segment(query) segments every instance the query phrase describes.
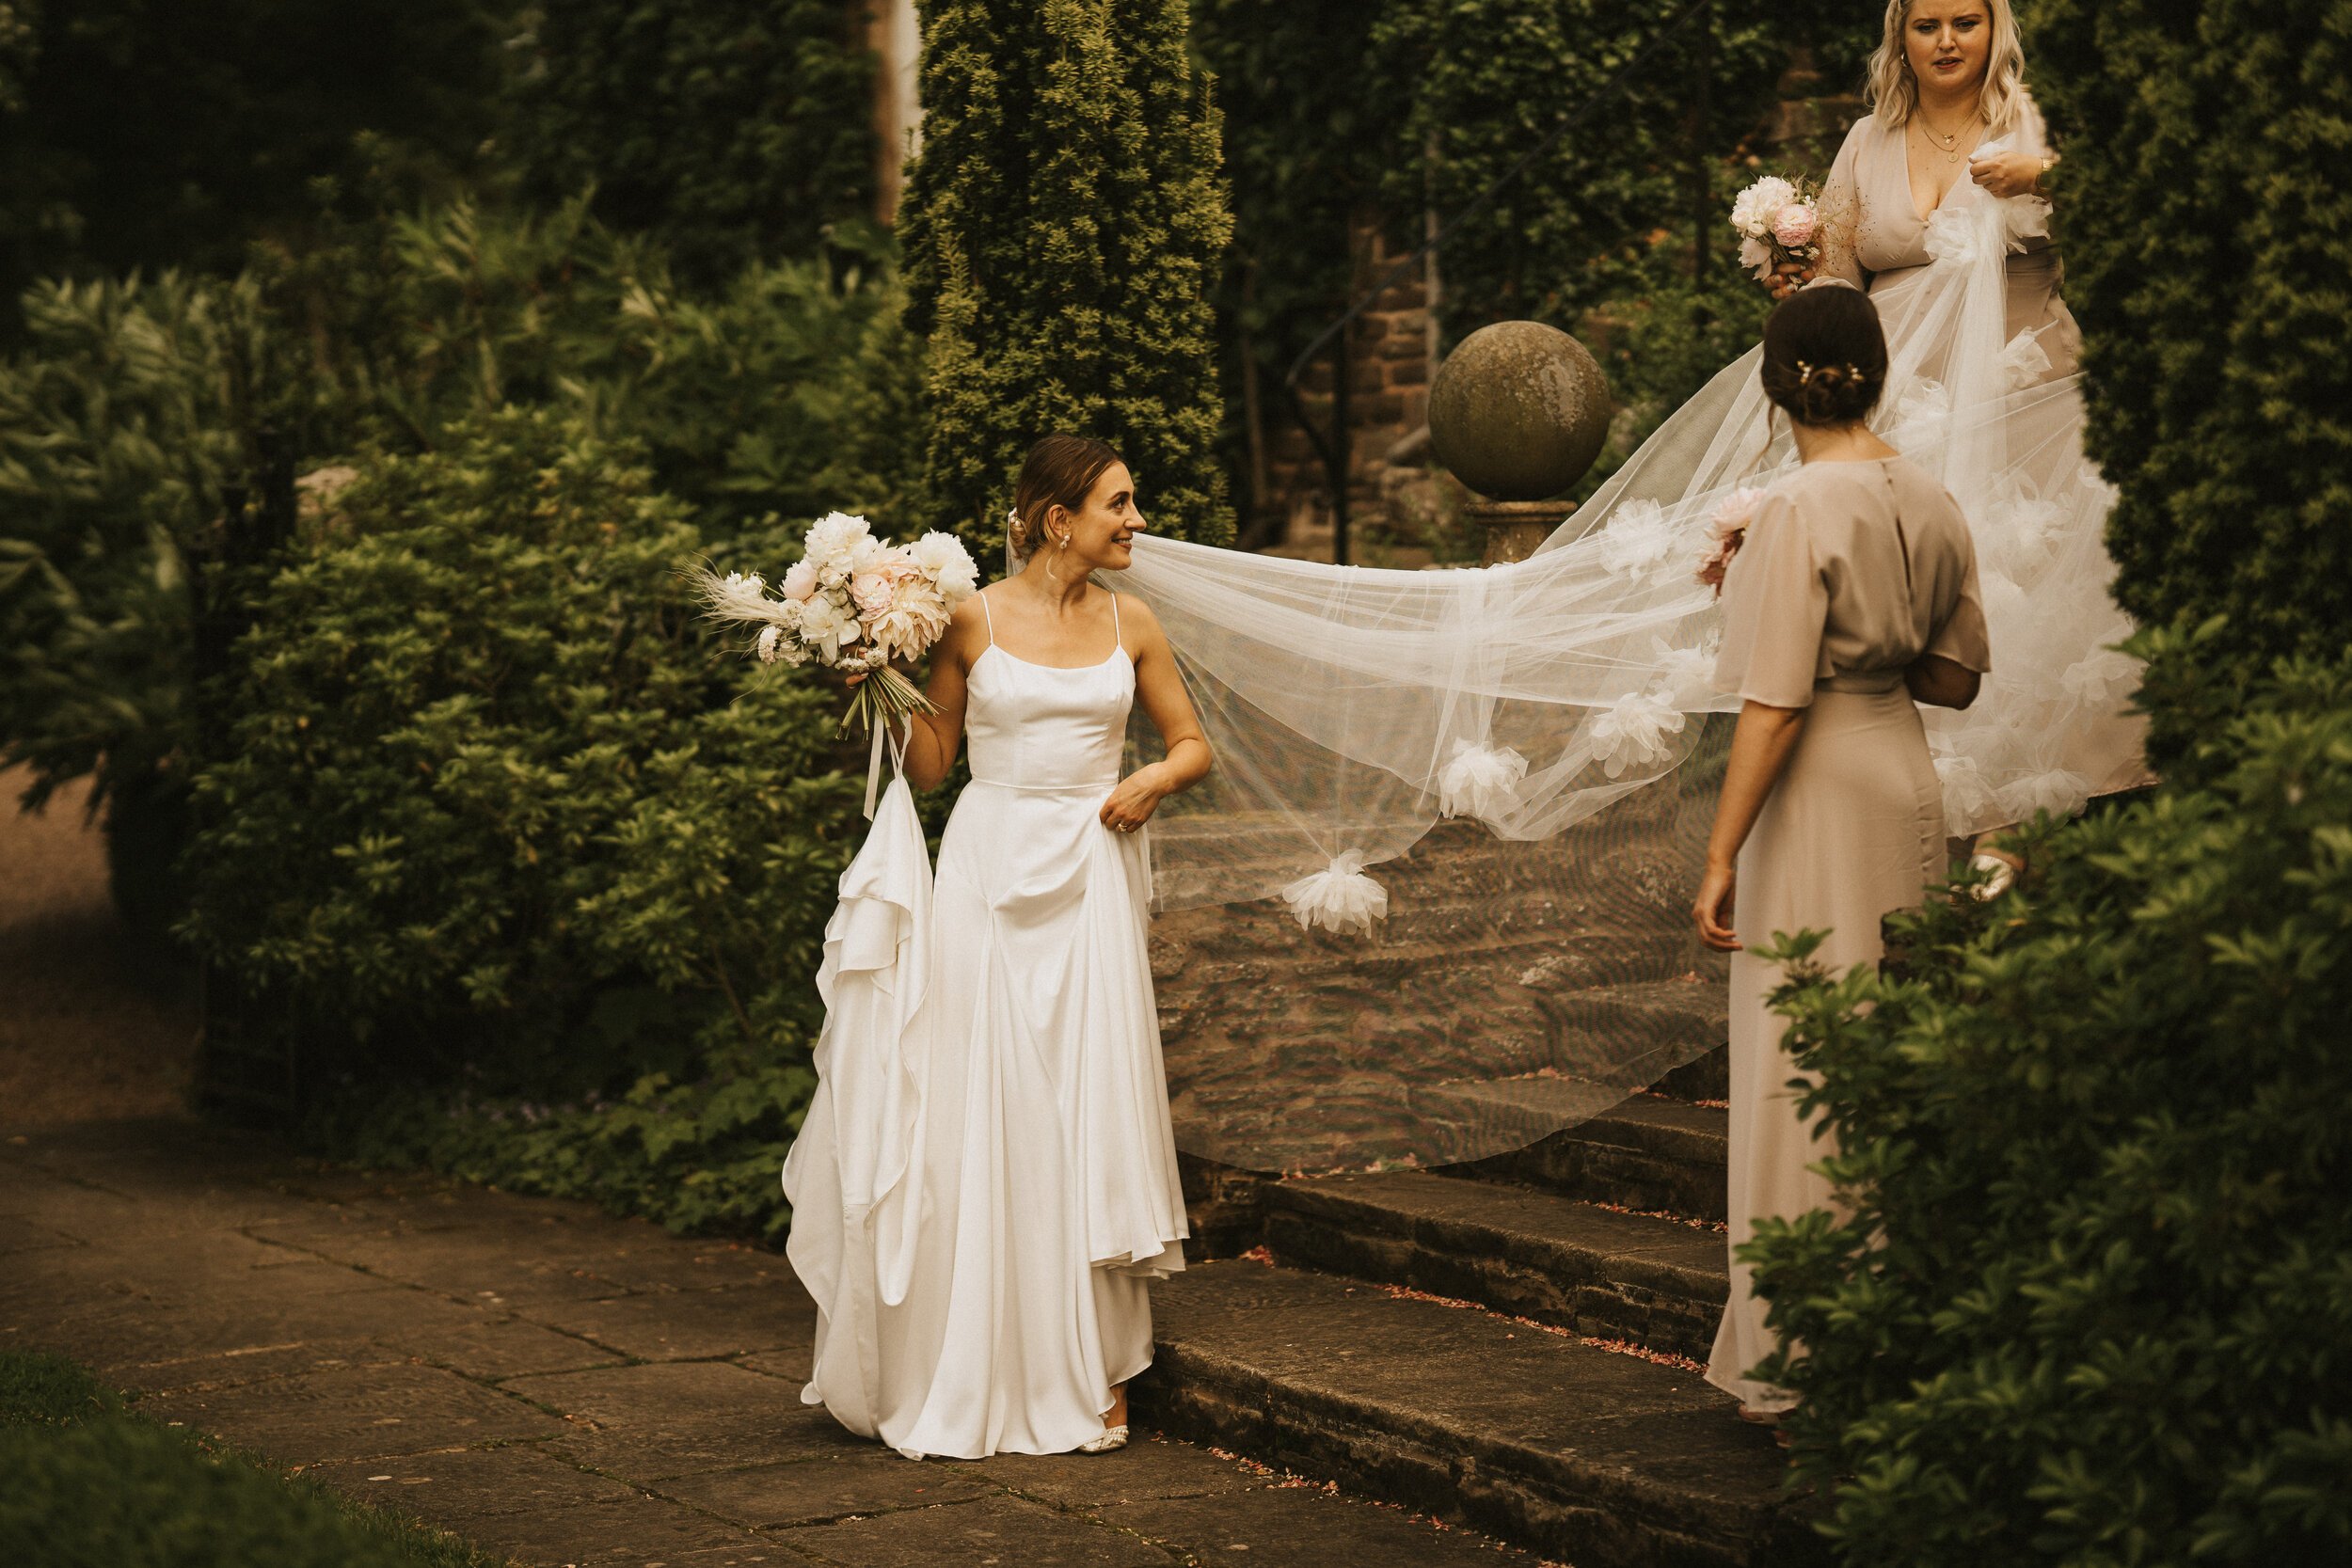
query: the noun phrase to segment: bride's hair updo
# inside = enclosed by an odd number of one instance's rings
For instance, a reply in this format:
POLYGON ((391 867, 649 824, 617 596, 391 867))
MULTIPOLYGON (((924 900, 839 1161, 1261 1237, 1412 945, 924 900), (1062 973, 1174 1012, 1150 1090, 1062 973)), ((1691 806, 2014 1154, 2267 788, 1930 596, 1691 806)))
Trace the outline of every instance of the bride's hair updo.
POLYGON ((1025 558, 1041 540, 1041 533, 1046 515, 1056 503, 1073 514, 1082 509, 1098 478, 1120 459, 1112 448, 1098 439, 1057 432, 1041 438, 1028 451, 1017 483, 1012 511, 1008 519, 1008 544, 1012 555, 1025 558))
POLYGON ((1804 288, 1778 304, 1767 318, 1763 331, 1762 388, 1771 401, 1807 426, 1838 426, 1861 421, 1875 407, 1883 389, 1887 372, 1887 350, 1877 310, 1866 293, 1851 286, 1827 285, 1804 288))
MULTIPOLYGON (((1980 0, 1992 31, 1979 108, 1992 136, 2006 134, 2018 109, 2027 102, 2024 87, 2025 58, 2010 0, 1980 0)), ((1870 57, 1867 67, 1866 103, 1883 122, 1898 128, 1905 124, 1919 105, 1918 87, 1909 67, 1902 38, 1913 0, 1887 0, 1882 41, 1870 57)))

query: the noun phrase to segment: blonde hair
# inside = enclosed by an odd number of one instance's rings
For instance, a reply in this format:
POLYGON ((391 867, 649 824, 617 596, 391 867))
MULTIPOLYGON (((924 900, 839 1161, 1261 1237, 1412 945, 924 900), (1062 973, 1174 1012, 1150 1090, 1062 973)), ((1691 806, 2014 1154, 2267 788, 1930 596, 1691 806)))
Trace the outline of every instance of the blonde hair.
MULTIPOLYGON (((1999 135, 2010 129, 2012 120, 2030 102, 2024 89, 2025 60, 2022 43, 2010 0, 1981 0, 1993 30, 1979 108, 1991 135, 1999 135)), ((1868 60, 1865 102, 1884 124, 1899 129, 1918 108, 1918 86, 1909 67, 1902 38, 1913 0, 1887 0, 1882 41, 1868 60)))

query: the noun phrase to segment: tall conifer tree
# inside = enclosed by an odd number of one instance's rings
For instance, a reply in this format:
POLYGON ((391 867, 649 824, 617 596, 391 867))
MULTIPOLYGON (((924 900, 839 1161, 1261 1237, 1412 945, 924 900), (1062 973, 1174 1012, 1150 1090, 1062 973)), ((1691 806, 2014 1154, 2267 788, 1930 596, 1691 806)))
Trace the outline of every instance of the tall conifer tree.
POLYGON ((903 222, 913 325, 928 338, 926 471, 936 521, 992 549, 999 543, 1021 457, 1037 436, 1058 429, 1100 436, 1117 447, 1137 477, 1143 509, 1158 531, 1215 543, 1231 540, 1232 525, 1216 444, 1221 416, 1210 296, 1231 233, 1216 109, 1189 55, 1187 0, 934 0, 924 7, 923 150, 911 175, 903 222))

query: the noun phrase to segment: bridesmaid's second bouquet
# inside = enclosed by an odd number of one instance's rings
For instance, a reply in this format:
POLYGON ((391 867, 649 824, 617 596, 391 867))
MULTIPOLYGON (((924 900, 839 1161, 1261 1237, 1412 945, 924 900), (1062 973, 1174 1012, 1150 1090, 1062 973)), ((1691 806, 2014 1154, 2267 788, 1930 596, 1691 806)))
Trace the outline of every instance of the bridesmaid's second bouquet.
POLYGON ((963 545, 950 533, 932 531, 909 544, 893 546, 874 537, 866 518, 834 512, 813 525, 805 537, 803 559, 787 569, 773 594, 758 574, 695 572, 692 580, 711 620, 757 630, 750 649, 762 663, 809 664, 868 676, 857 688, 840 728, 898 719, 931 708, 927 699, 890 665, 893 659, 913 659, 928 650, 946 630, 955 607, 977 590, 977 571, 963 545))
POLYGON ((1769 277, 1779 265, 1789 263, 1811 266, 1820 261, 1820 193, 1810 182, 1768 175, 1758 179, 1734 199, 1730 222, 1741 241, 1740 261, 1760 279, 1769 277))

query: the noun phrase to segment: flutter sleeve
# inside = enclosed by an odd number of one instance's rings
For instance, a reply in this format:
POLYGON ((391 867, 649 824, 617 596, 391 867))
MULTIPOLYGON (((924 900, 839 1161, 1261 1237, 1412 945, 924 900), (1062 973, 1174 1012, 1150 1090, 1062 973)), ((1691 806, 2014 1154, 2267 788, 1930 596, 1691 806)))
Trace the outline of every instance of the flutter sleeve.
POLYGON ((1715 676, 1717 689, 1777 708, 1809 707, 1818 675, 1829 607, 1828 585, 1804 523, 1788 495, 1776 490, 1765 498, 1724 577, 1723 641, 1715 676))
MULTIPOLYGON (((1957 529, 1961 568, 1958 574, 1958 589, 1949 608, 1935 625, 1922 655, 1942 657, 1981 675, 1992 670, 1989 632, 1983 609, 1973 539, 1963 519, 1957 529)), ((1961 517, 1956 505, 1951 506, 1954 518, 1961 517)))

